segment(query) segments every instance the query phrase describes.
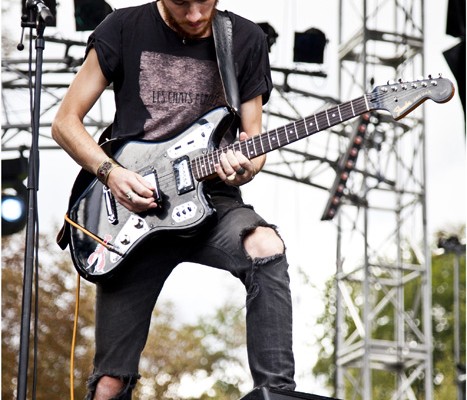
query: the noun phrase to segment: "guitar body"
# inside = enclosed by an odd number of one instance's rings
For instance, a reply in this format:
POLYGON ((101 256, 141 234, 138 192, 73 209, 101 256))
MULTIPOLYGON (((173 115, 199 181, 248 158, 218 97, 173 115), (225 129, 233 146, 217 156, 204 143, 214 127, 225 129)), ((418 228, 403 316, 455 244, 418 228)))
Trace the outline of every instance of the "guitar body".
POLYGON ((205 224, 215 212, 204 194, 203 183, 195 180, 190 163, 191 159, 205 153, 216 146, 226 129, 232 122, 234 117, 227 108, 222 107, 213 110, 198 120, 186 130, 171 140, 150 142, 141 140, 123 141, 115 140, 107 142, 103 146, 107 153, 125 168, 139 173, 156 186, 159 207, 148 212, 135 214, 116 202, 109 190, 96 177, 69 210, 69 217, 75 224, 71 225, 70 244, 74 265, 81 276, 90 281, 97 281, 113 273, 124 264, 125 256, 148 237, 163 232, 169 232, 181 236, 186 236, 192 234, 205 224), (114 247, 116 252, 97 242, 88 232, 93 234, 114 247), (80 227, 86 227, 85 231, 75 226, 76 223, 80 227))

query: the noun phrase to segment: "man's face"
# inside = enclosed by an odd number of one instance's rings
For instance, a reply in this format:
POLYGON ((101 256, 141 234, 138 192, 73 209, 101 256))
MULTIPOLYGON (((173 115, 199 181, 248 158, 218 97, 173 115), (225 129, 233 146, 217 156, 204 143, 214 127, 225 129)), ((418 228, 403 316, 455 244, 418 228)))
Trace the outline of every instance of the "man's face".
POLYGON ((215 10, 218 0, 160 0, 163 13, 163 17, 170 27, 176 31, 182 36, 186 38, 200 38, 209 36, 211 33, 211 22, 215 15, 215 10))

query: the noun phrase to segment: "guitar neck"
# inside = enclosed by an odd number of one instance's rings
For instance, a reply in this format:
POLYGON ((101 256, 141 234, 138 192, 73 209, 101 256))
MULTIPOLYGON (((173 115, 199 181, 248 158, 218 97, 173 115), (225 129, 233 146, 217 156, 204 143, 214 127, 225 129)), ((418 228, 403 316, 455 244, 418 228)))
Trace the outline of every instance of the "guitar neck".
POLYGON ((300 140, 352 118, 370 111, 367 94, 359 98, 349 101, 307 117, 293 122, 273 130, 255 136, 246 140, 236 142, 225 147, 211 151, 192 160, 192 170, 195 178, 199 181, 215 174, 215 165, 219 163, 220 154, 229 150, 239 151, 249 160, 287 145, 296 141, 300 140))

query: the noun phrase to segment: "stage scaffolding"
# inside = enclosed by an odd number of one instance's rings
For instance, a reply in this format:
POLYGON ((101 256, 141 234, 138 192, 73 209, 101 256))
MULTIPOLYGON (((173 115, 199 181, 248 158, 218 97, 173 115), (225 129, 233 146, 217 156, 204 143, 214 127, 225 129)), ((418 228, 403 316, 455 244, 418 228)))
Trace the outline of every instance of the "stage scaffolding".
MULTIPOLYGON (((335 286, 336 304, 335 346, 336 356, 336 397, 350 399, 385 398, 395 400, 432 399, 431 278, 430 252, 427 241, 425 190, 425 145, 423 108, 420 107, 397 123, 385 113, 371 113, 362 147, 336 214, 329 223, 335 224, 337 237, 335 286), (378 381, 392 382, 391 393, 378 393, 378 381)), ((303 90, 302 79, 324 79, 326 75, 318 71, 303 71, 273 67, 274 87, 273 97, 265 110, 265 124, 278 120, 291 121, 310 115, 310 104, 315 104, 317 112, 371 91, 374 84, 386 83, 388 79, 412 80, 424 75, 423 52, 423 0, 339 0, 339 52, 339 99, 303 90)), ((340 160, 345 154, 361 120, 357 119, 332 127, 317 143, 311 138, 277 150, 266 165, 265 173, 332 193, 332 183, 340 171, 340 160)), ((24 144, 30 143, 29 94, 25 59, 5 56, 2 60, 2 152, 28 151, 24 144)), ((46 38, 46 45, 61 48, 63 57, 48 60, 46 50, 45 57, 39 146, 41 150, 58 148, 50 135, 50 124, 68 85, 82 62, 84 43, 62 39, 46 38)), ((86 118, 86 125, 95 138, 112 121, 111 90, 107 92, 86 118)))
MULTIPOLYGON (((323 209, 323 220, 330 220, 336 227, 336 254, 335 297, 336 301, 335 348, 335 396, 339 398, 369 400, 379 398, 398 400, 433 399, 433 384, 431 310, 431 257, 427 238, 425 168, 425 132, 423 106, 396 122, 386 112, 373 112, 364 120, 360 118, 335 126, 326 132, 279 150, 269 157, 264 172, 330 192, 328 205, 332 203, 335 178, 342 173, 342 161, 361 125, 365 123, 364 140, 335 215, 330 218, 323 209)), ((305 77, 303 71, 274 69, 275 94, 266 109, 266 116, 288 120, 295 120, 309 115, 310 104, 317 104, 315 112, 358 97, 371 91, 375 85, 419 79, 424 76, 424 5, 422 0, 387 1, 375 0, 339 0, 338 99, 305 91, 303 81, 320 79, 320 73, 312 72, 305 77)))
MULTIPOLYGON (((425 189, 425 140, 423 106, 397 123, 375 114, 374 130, 363 148, 359 159, 362 175, 355 174, 350 191, 365 200, 364 204, 348 201, 339 211, 337 227, 338 234, 336 288, 337 307, 336 342, 336 393, 338 397, 368 400, 374 398, 401 399, 432 399, 432 395, 431 276, 431 259, 427 237, 425 189), (392 390, 382 394, 377 383, 392 382, 392 390)), ((416 79, 424 75, 424 5, 422 0, 387 1, 373 0, 340 0, 339 39, 339 84, 341 97, 371 89, 373 83, 384 79, 407 80, 416 79)))

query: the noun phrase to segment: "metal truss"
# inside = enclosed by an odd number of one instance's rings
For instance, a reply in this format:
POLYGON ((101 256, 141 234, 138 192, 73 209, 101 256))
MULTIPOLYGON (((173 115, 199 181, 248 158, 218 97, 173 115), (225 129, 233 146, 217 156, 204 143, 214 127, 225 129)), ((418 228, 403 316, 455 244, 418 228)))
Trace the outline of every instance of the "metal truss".
MULTIPOLYGON (((423 110, 422 106, 397 123, 381 114, 373 115, 374 121, 372 131, 368 132, 366 145, 362 148, 357 167, 363 174, 353 173, 347 189, 366 201, 362 204, 344 200, 337 216, 338 236, 336 290, 337 311, 336 316, 336 394, 339 398, 368 400, 380 398, 398 400, 432 399, 431 276, 431 264, 427 238, 425 192, 425 146, 423 110)), ((339 71, 340 96, 347 98, 353 94, 368 91, 374 83, 390 80, 413 80, 423 75, 423 0, 340 0, 339 71)))
MULTIPOLYGON (((349 177, 337 214, 334 218, 337 230, 336 319, 335 333, 336 385, 335 395, 339 398, 368 400, 377 398, 396 400, 432 399, 431 276, 431 257, 427 240, 425 189, 425 141, 423 107, 397 122, 385 113, 372 113, 356 165, 349 177)), ((389 80, 414 80, 424 75, 423 39, 423 0, 348 0, 339 2, 339 99, 350 100, 372 90, 374 84, 384 84, 389 80)), ((264 172, 328 191, 332 200, 333 182, 342 172, 340 160, 344 157, 360 121, 344 123, 329 130, 323 135, 317 135, 277 151, 269 156, 264 172)), ((319 96, 303 90, 305 79, 317 79, 314 75, 274 69, 275 95, 266 108, 266 115, 291 121, 336 105, 342 100, 319 96)))
MULTIPOLYGON (((30 87, 30 74, 34 76, 34 63, 30 69, 27 57, 2 57, 2 152, 7 153, 28 150, 31 142, 31 108, 33 91, 30 87)), ((39 133, 39 150, 54 150, 59 148, 51 136, 50 128, 53 118, 62 99, 74 75, 82 63, 82 58, 74 57, 73 53, 83 54, 86 43, 50 37, 46 37, 47 46, 53 46, 63 53, 63 58, 44 58, 41 97, 41 109, 39 133)), ((110 89, 96 104, 86 117, 85 123, 91 134, 96 136, 110 123, 113 117, 112 95, 110 89)))
MULTIPOLYGON (((326 135, 314 135, 279 149, 268 155, 268 161, 261 171, 280 178, 288 179, 298 183, 308 185, 321 190, 329 191, 334 175, 335 177, 340 152, 341 142, 347 140, 347 135, 342 133, 342 126, 335 129, 329 129, 326 135)), ((274 87, 270 100, 265 107, 263 120, 266 130, 268 126, 278 127, 291 121, 296 121, 338 104, 340 100, 302 89, 306 87, 313 87, 312 81, 326 78, 326 74, 318 70, 306 70, 277 68, 272 66, 274 87)))

